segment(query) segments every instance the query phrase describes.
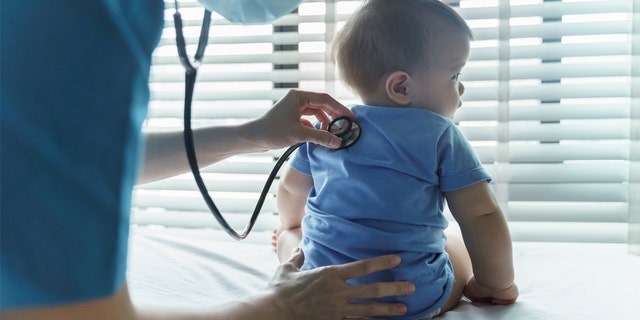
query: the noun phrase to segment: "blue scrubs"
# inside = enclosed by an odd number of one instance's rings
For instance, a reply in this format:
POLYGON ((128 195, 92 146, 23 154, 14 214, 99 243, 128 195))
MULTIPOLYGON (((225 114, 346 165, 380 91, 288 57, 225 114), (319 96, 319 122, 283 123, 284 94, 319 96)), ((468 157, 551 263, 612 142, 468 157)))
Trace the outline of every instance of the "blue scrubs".
POLYGON ((290 162, 291 167, 312 177, 314 185, 310 193, 302 226, 304 236, 301 245, 306 258, 302 269, 310 269, 326 265, 341 264, 385 254, 400 254, 403 263, 395 269, 378 272, 355 280, 351 283, 410 281, 416 284, 417 290, 412 296, 382 298, 376 301, 397 301, 407 304, 408 313, 401 317, 389 317, 389 319, 418 319, 433 313, 447 300, 454 280, 453 272, 448 256, 444 250, 446 239, 444 232, 449 223, 443 213, 445 202, 443 192, 455 190, 491 179, 465 138, 451 120, 427 110, 412 108, 391 108, 355 105, 352 109, 361 128, 361 138, 351 148, 334 150, 308 143, 302 146, 290 162))
POLYGON ((0 23, 1 34, 0 127, 1 204, 0 237, 0 308, 4 311, 20 308, 78 302, 112 295, 121 288, 125 280, 131 194, 138 173, 141 151, 141 126, 146 114, 149 97, 148 82, 152 53, 160 38, 164 21, 162 0, 133 1, 129 0, 2 0, 0 23))

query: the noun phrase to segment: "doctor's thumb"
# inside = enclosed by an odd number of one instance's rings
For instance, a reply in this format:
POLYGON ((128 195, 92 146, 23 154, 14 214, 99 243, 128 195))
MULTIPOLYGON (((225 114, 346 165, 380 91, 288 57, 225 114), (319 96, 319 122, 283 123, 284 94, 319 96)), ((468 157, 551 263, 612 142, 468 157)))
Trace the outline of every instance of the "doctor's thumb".
POLYGON ((288 262, 292 263, 295 267, 299 269, 303 264, 304 262, 304 255, 301 249, 297 247, 291 251, 291 255, 288 261, 288 262))
POLYGON ((330 132, 316 129, 312 129, 308 128, 309 131, 309 135, 307 140, 313 143, 321 145, 329 148, 336 149, 340 147, 342 142, 340 138, 331 133, 330 132))

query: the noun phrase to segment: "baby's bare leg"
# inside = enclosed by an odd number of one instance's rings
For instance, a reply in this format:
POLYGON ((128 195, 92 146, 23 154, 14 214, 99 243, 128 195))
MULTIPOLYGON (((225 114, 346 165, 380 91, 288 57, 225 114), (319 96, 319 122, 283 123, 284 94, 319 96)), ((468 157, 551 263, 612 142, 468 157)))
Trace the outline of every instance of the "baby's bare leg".
POLYGON ((300 227, 290 229, 284 229, 279 232, 277 236, 276 243, 277 241, 276 249, 277 255, 280 262, 287 261, 291 255, 292 250, 298 247, 302 237, 302 232, 300 227))
POLYGON ((450 228, 446 230, 446 232, 448 238, 445 246, 445 250, 448 254, 454 270, 455 282, 453 285, 452 291, 448 299, 441 308, 441 313, 443 313, 454 308, 458 304, 462 297, 464 289, 473 274, 471 261, 467 250, 461 235, 457 230, 453 230, 450 228))

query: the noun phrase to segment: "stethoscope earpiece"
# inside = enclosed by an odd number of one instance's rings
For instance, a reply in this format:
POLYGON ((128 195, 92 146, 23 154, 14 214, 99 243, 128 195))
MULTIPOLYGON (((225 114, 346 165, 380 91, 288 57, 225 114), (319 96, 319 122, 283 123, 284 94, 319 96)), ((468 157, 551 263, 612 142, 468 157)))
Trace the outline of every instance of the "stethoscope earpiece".
POLYGON ((350 147, 355 144, 358 140, 360 136, 361 132, 360 126, 353 120, 347 117, 340 117, 331 121, 328 128, 328 132, 332 133, 341 139, 341 146, 336 150, 344 149, 350 147))

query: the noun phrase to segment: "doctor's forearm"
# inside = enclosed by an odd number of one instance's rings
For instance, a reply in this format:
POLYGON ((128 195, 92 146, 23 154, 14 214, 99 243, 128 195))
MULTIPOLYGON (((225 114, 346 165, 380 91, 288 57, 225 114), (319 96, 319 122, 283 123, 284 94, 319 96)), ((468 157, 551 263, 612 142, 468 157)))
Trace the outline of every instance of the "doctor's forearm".
MULTIPOLYGON (((266 151, 248 124, 232 126, 219 126, 194 129, 194 142, 199 166, 204 167, 235 155, 243 153, 266 151)), ((138 183, 147 183, 185 173, 190 171, 186 155, 182 130, 173 132, 163 132, 147 133, 146 138, 146 145, 144 155, 144 163, 138 183)))

